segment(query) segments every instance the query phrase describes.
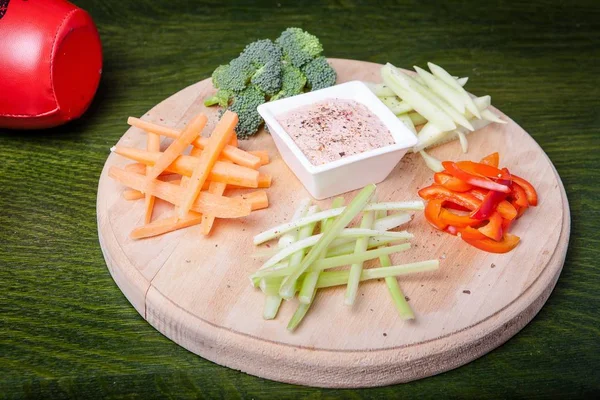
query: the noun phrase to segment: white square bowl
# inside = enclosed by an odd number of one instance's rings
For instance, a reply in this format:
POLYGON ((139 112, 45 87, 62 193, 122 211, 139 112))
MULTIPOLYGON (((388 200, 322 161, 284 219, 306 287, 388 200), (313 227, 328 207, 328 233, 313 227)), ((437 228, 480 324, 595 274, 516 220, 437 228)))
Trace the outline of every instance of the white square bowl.
POLYGON ((371 91, 365 84, 359 81, 352 81, 343 84, 263 104, 258 107, 258 111, 264 120, 283 159, 312 196, 319 200, 361 188, 371 183, 379 183, 385 179, 409 149, 416 145, 417 138, 371 91), (331 98, 353 100, 364 105, 383 122, 395 140, 394 144, 346 157, 321 165, 312 164, 277 120, 277 116, 304 105, 311 104, 331 98))

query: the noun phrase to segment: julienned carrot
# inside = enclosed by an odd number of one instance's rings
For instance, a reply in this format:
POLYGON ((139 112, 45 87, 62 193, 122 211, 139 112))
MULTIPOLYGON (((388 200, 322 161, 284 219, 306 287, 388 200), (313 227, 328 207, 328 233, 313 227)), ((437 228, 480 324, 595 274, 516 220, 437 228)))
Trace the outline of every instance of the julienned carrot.
MULTIPOLYGON (((182 219, 180 219, 175 216, 157 220, 149 224, 134 229, 130 235, 134 239, 141 239, 156 236, 195 225, 200 224, 203 219, 201 214, 191 211, 182 219)), ((249 203, 253 211, 269 207, 268 206, 268 199, 265 191, 257 191, 237 197, 249 203)))
POLYGON ((269 188, 271 185, 272 180, 271 175, 263 173, 259 173, 258 182, 258 188, 269 188))
MULTIPOLYGON (((255 188, 259 186, 259 172, 253 169, 217 160, 209 176, 208 180, 221 182, 233 185, 255 188)), ((144 150, 117 146, 114 151, 118 154, 131 159, 145 164, 152 165, 156 162, 161 155, 160 152, 151 153, 144 150)), ((200 161, 197 157, 182 155, 175 159, 173 163, 166 168, 166 171, 176 173, 185 176, 191 176, 194 169, 200 161)))
MULTIPOLYGON (((202 224, 202 231, 204 235, 208 235, 210 232, 214 223, 215 217, 214 215, 204 214, 202 224)), ((218 195, 223 195, 224 192, 227 186, 226 184, 218 182, 211 182, 208 189, 209 193, 212 193, 218 195)))
POLYGON ((181 133, 169 146, 156 162, 151 170, 147 174, 147 182, 149 183, 157 177, 179 156, 183 153, 186 148, 197 138, 206 124, 208 118, 203 114, 199 114, 191 120, 181 133))
POLYGON ((124 199, 129 201, 138 200, 144 198, 145 196, 143 192, 133 189, 125 189, 127 190, 123 191, 122 195, 124 199))
MULTIPOLYGON (((223 156, 236 164, 247 167, 257 169, 261 164, 260 158, 236 147, 228 144, 223 150, 223 156)), ((145 121, 133 117, 129 117, 128 122, 129 125, 154 133, 172 138, 178 138, 181 133, 179 130, 166 127, 145 121)), ((202 137, 198 137, 192 144, 192 145, 201 149, 205 148, 208 142, 208 138, 202 137)))
MULTIPOLYGON (((151 221, 154 206, 155 198, 154 196, 146 195, 145 198, 145 215, 144 219, 146 225, 151 221)), ((147 138, 147 151, 160 151, 160 136, 152 133, 148 133, 147 138)), ((150 171, 151 167, 147 166, 146 169, 146 175, 150 171)))
POLYGON ((256 156, 260 158, 261 166, 269 164, 270 161, 268 151, 264 150, 257 150, 253 151, 249 151, 249 153, 256 156))
POLYGON ((199 224, 202 220, 202 214, 191 211, 182 219, 176 216, 164 218, 134 229, 129 236, 133 239, 141 239, 160 235, 177 230, 199 224))
MULTIPOLYGON (((219 196, 206 192, 201 192, 191 206, 191 210, 201 213, 209 213, 221 218, 236 218, 249 215, 251 211, 251 207, 249 203, 240 198, 237 199, 219 196)), ((148 194, 153 195, 175 205, 180 205, 184 193, 183 189, 176 185, 158 180, 153 180, 148 187, 148 194)), ((113 166, 109 170, 109 176, 128 187, 138 190, 144 190, 146 185, 146 178, 142 175, 131 173, 119 168, 113 166)))
MULTIPOLYGON (((196 147, 193 147, 190 152, 190 156, 194 157, 198 157, 201 154, 202 150, 196 147)), ((189 180, 190 178, 187 176, 182 176, 181 178, 180 185, 182 188, 186 188, 189 180)), ((179 206, 175 206, 176 215, 179 209, 179 206)), ((222 196, 222 193, 218 194, 222 196)))
POLYGON ((180 218, 184 217, 191 208, 194 201, 201 191, 202 186, 209 176, 219 156, 234 134, 234 129, 238 122, 238 117, 236 113, 226 110, 214 129, 204 150, 200 156, 199 162, 195 167, 181 202, 178 214, 180 218))
POLYGON ((234 147, 238 148, 239 147, 238 138, 237 140, 237 135, 232 135, 229 143, 228 144, 234 147))
POLYGON ((253 191, 255 192, 246 193, 238 197, 248 202, 251 206, 253 211, 259 210, 261 209, 268 208, 269 204, 268 197, 265 191, 253 191))

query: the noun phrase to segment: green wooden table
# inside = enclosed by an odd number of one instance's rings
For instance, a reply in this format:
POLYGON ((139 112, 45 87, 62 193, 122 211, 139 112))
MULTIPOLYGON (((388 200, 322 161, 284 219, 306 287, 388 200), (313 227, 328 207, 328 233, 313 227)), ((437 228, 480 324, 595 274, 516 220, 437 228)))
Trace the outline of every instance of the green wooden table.
POLYGON ((583 397, 600 394, 600 73, 600 4, 596 1, 540 1, 521 4, 492 1, 431 2, 417 1, 377 7, 353 1, 308 2, 262 1, 251 7, 220 2, 157 0, 83 0, 75 2, 93 15, 104 43, 105 66, 99 93, 89 112, 80 120, 60 128, 36 132, 0 132, 0 398, 138 398, 173 397, 226 398, 286 398, 475 397, 583 397), (108 151, 126 129, 126 116, 142 114, 167 96, 210 75, 215 66, 234 57, 248 41, 266 37, 274 38, 288 26, 301 26, 321 38, 328 56, 385 62, 407 67, 433 61, 461 76, 471 76, 469 87, 474 93, 489 93, 497 106, 524 127, 541 144, 561 175, 569 198, 572 216, 571 240, 563 273, 550 299, 537 317, 508 343, 464 367, 431 378, 407 384, 364 390, 324 390, 282 384, 252 377, 206 361, 166 339, 141 318, 121 293, 107 270, 97 241, 95 204, 97 182, 108 151))

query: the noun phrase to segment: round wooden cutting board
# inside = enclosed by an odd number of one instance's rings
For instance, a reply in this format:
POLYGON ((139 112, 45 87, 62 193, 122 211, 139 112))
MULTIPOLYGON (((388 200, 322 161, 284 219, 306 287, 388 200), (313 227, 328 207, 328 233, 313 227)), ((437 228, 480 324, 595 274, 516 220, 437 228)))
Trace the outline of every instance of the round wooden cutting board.
MULTIPOLYGON (((198 226, 150 239, 135 241, 129 238, 130 231, 143 223, 144 201, 130 202, 122 198, 124 187, 106 176, 110 165, 123 166, 131 162, 115 154, 109 156, 99 182, 97 209, 100 244, 110 272, 120 288, 140 314, 160 332, 187 349, 219 364, 271 380, 323 387, 369 387, 409 381, 433 375, 465 364, 502 344, 527 324, 540 309, 550 294, 560 274, 568 245, 570 226, 569 208, 562 183, 549 159, 531 136, 508 117, 500 113, 509 124, 492 124, 469 136, 469 152, 463 155, 456 141, 430 151, 439 159, 476 160, 496 150, 501 154, 501 165, 534 183, 540 198, 540 206, 530 209, 513 227, 511 231, 522 239, 515 251, 500 255, 485 253, 467 245, 458 238, 432 230, 420 212, 405 228, 415 234, 412 250, 391 257, 395 264, 438 258, 442 264, 438 271, 402 277, 399 282, 417 317, 414 321, 400 321, 383 281, 372 281, 361 284, 354 308, 343 305, 344 288, 333 288, 320 291, 309 314, 294 334, 286 330, 287 323, 296 307, 295 301, 283 304, 276 320, 262 320, 263 294, 249 285, 248 276, 262 264, 249 256, 256 250, 251 242, 254 235, 291 217, 298 200, 309 195, 280 158, 269 134, 263 132, 240 144, 243 149, 268 149, 273 162, 262 168, 273 176, 273 185, 268 191, 270 207, 241 220, 217 220, 211 237, 203 237, 198 226)), ((218 109, 203 107, 202 100, 214 91, 208 78, 179 92, 148 111, 143 119, 181 129, 194 114, 203 112, 210 116, 205 135, 212 131, 218 109)), ((432 183, 432 174, 419 155, 406 156, 386 180, 378 185, 379 201, 398 201, 418 199, 417 190, 432 183)), ((332 64, 338 72, 338 82, 353 80, 379 81, 379 64, 333 59, 332 64)), ((146 147, 145 133, 131 127, 120 140, 118 144, 140 148, 146 147)), ((156 218, 173 212, 169 205, 157 201, 156 218)), ((331 201, 317 202, 327 208, 331 201)))

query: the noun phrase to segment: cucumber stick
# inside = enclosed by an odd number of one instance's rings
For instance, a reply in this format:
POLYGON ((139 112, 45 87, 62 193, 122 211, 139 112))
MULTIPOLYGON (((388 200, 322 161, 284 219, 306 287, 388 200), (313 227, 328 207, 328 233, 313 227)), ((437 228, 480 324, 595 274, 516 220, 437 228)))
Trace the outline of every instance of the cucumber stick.
POLYGON ((365 207, 375 192, 376 187, 375 184, 369 184, 356 195, 352 201, 327 229, 323 230, 322 236, 316 244, 310 250, 299 266, 294 266, 294 271, 288 276, 284 280, 280 289, 280 295, 284 298, 291 298, 294 293, 296 282, 300 275, 306 271, 310 265, 323 255, 329 245, 338 235, 365 207))

